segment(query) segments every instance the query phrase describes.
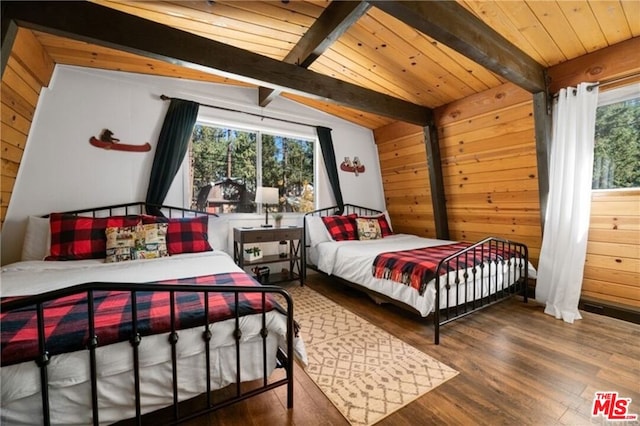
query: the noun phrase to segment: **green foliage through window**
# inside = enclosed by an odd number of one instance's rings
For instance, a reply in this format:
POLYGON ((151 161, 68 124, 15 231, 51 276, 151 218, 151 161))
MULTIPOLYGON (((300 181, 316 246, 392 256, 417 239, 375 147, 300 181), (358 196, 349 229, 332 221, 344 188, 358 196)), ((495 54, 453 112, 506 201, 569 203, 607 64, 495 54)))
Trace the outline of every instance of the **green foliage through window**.
POLYGON ((594 154, 593 182, 592 189, 632 188, 640 186, 640 97, 624 101, 598 107, 596 115, 596 124, 594 154))
POLYGON ((270 211, 304 212, 314 210, 314 141, 299 139, 270 134, 207 126, 202 124, 196 124, 193 134, 191 151, 193 208, 221 213, 230 212, 257 212, 257 207, 254 201, 257 186, 279 187, 280 203, 276 206, 269 206, 270 211))

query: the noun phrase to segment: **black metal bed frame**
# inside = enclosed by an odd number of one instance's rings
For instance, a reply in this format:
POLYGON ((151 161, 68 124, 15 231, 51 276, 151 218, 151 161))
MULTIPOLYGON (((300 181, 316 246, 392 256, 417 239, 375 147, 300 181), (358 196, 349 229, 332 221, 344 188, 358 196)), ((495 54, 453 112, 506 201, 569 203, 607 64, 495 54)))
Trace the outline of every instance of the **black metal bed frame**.
MULTIPOLYGON (((287 385, 287 408, 293 408, 293 340, 295 335, 292 298, 285 290, 277 286, 232 286, 189 284, 152 284, 91 282, 36 295, 3 302, 1 309, 5 312, 36 305, 37 315, 39 356, 35 360, 40 370, 43 424, 50 425, 49 389, 47 367, 50 361, 45 336, 45 315, 44 304, 55 299, 76 294, 86 293, 88 306, 88 339, 86 347, 89 353, 91 392, 91 408, 94 425, 99 425, 99 410, 98 405, 96 351, 99 345, 98 337, 95 333, 95 320, 94 291, 122 291, 131 293, 132 307, 131 319, 132 331, 128 338, 133 352, 134 388, 136 423, 142 425, 142 413, 140 389, 140 371, 138 347, 143 337, 138 333, 136 294, 142 291, 169 292, 170 301, 171 329, 168 342, 171 346, 172 383, 173 401, 172 407, 173 417, 170 423, 181 423, 281 386, 287 385), (205 350, 206 372, 206 408, 180 416, 176 343, 179 335, 175 319, 176 311, 175 292, 203 293, 204 307, 202 322, 203 327, 202 338, 205 350), (234 337, 236 341, 236 371, 235 394, 219 402, 212 401, 211 377, 210 341, 213 336, 210 329, 208 297, 210 293, 230 293, 234 295, 235 307, 233 319, 235 323, 234 337), (238 299, 240 293, 261 293, 262 347, 263 375, 260 386, 249 390, 242 391, 240 347, 242 337, 238 299), (286 352, 279 347, 276 357, 278 363, 286 372, 285 377, 269 383, 267 359, 267 350, 266 303, 268 295, 281 295, 284 299, 287 318, 286 352)), ((116 214, 143 214, 145 202, 138 202, 69 212, 69 214, 100 217, 101 212, 110 216, 116 214)), ((174 217, 174 211, 184 217, 205 215, 214 216, 218 215, 170 206, 157 206, 174 217)))
MULTIPOLYGON (((528 300, 527 288, 528 278, 528 248, 525 244, 495 237, 489 237, 440 260, 436 270, 435 286, 434 333, 434 344, 440 344, 440 326, 448 323, 518 294, 522 294, 525 304, 528 300), (472 296, 464 287, 464 297, 460 298, 459 286, 469 282, 473 284, 472 296), (446 308, 439 309, 441 297, 441 287, 446 288, 446 308), (491 292, 491 281, 492 269, 495 274, 495 291, 491 292), (449 290, 455 287, 455 296, 452 300, 449 290), (459 265, 469 265, 470 259, 473 265, 460 269, 459 265), (474 283, 480 280, 480 287, 478 292, 474 283), (506 259, 501 255, 505 253, 513 254, 506 259), (488 289, 484 287, 485 277, 488 281, 488 289), (485 256, 492 260, 484 263, 485 256), (485 291, 489 290, 487 296, 481 296, 485 291), (507 266, 506 274, 503 266, 507 266)), ((338 214, 356 214, 366 216, 382 214, 380 210, 345 203, 342 211, 336 206, 316 210, 305 214, 304 225, 305 249, 309 247, 306 241, 307 216, 328 216, 338 214)), ((377 292, 340 278, 340 281, 405 309, 416 312, 415 308, 377 292)), ((317 271, 322 272, 308 260, 307 266, 317 271)))
MULTIPOLYGON (((67 211, 61 213, 73 215, 96 217, 106 217, 116 215, 135 215, 146 214, 146 206, 155 207, 168 214, 168 218, 178 217, 176 216, 185 217, 205 216, 218 217, 218 214, 178 207, 142 202, 136 202, 124 203, 100 207, 67 211)), ((42 217, 49 217, 47 215, 42 217)))

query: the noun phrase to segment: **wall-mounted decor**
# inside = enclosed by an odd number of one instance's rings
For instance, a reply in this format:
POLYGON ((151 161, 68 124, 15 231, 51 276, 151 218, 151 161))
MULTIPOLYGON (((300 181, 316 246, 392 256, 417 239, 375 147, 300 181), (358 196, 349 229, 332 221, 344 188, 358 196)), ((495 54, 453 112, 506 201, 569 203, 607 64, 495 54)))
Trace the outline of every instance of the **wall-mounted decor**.
POLYGON ((143 144, 137 145, 120 143, 119 139, 113 137, 114 133, 108 129, 103 129, 98 138, 92 136, 89 140, 90 144, 97 147, 109 150, 114 150, 134 152, 146 152, 151 150, 151 145, 147 142, 143 144))
POLYGON ((356 177, 361 173, 365 173, 365 166, 360 163, 359 157, 355 156, 352 162, 349 157, 345 157, 343 162, 340 164, 340 168, 342 171, 354 173, 356 177))

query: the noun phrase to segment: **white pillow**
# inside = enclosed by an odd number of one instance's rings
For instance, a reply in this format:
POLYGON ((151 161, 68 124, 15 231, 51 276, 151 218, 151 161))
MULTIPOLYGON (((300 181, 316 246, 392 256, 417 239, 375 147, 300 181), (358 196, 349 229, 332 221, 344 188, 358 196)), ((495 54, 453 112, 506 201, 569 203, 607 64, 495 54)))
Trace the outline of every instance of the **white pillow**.
POLYGON ((51 242, 49 219, 35 216, 29 216, 24 237, 21 258, 22 261, 35 260, 44 260, 45 257, 49 255, 51 242))
POLYGON ((229 228, 229 224, 228 219, 221 217, 209 216, 208 227, 208 239, 209 243, 213 249, 230 253, 228 250, 229 228))
POLYGON ((306 216, 307 238, 308 238, 307 242, 310 247, 314 247, 318 244, 323 242, 332 241, 332 239, 325 225, 320 216, 306 216))

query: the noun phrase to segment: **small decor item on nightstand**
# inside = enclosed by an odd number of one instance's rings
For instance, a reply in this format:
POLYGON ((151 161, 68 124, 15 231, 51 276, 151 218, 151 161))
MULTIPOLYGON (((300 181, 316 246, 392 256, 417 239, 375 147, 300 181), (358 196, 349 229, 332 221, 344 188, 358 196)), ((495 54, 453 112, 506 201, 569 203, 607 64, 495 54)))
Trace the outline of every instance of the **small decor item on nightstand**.
POLYGON ((245 249, 244 250, 244 260, 248 262, 249 262, 262 258, 262 252, 260 248, 256 246, 255 246, 245 249))
POLYGON ((270 270, 270 268, 266 266, 257 266, 251 269, 252 271, 255 275, 256 280, 262 284, 268 284, 269 280, 270 270))
POLYGON ((281 227, 281 223, 283 216, 283 214, 279 212, 277 212, 272 214, 275 224, 276 229, 281 227))
POLYGON ((284 241, 280 241, 279 244, 278 249, 279 257, 284 258, 286 258, 288 255, 288 242, 283 240, 284 241))

